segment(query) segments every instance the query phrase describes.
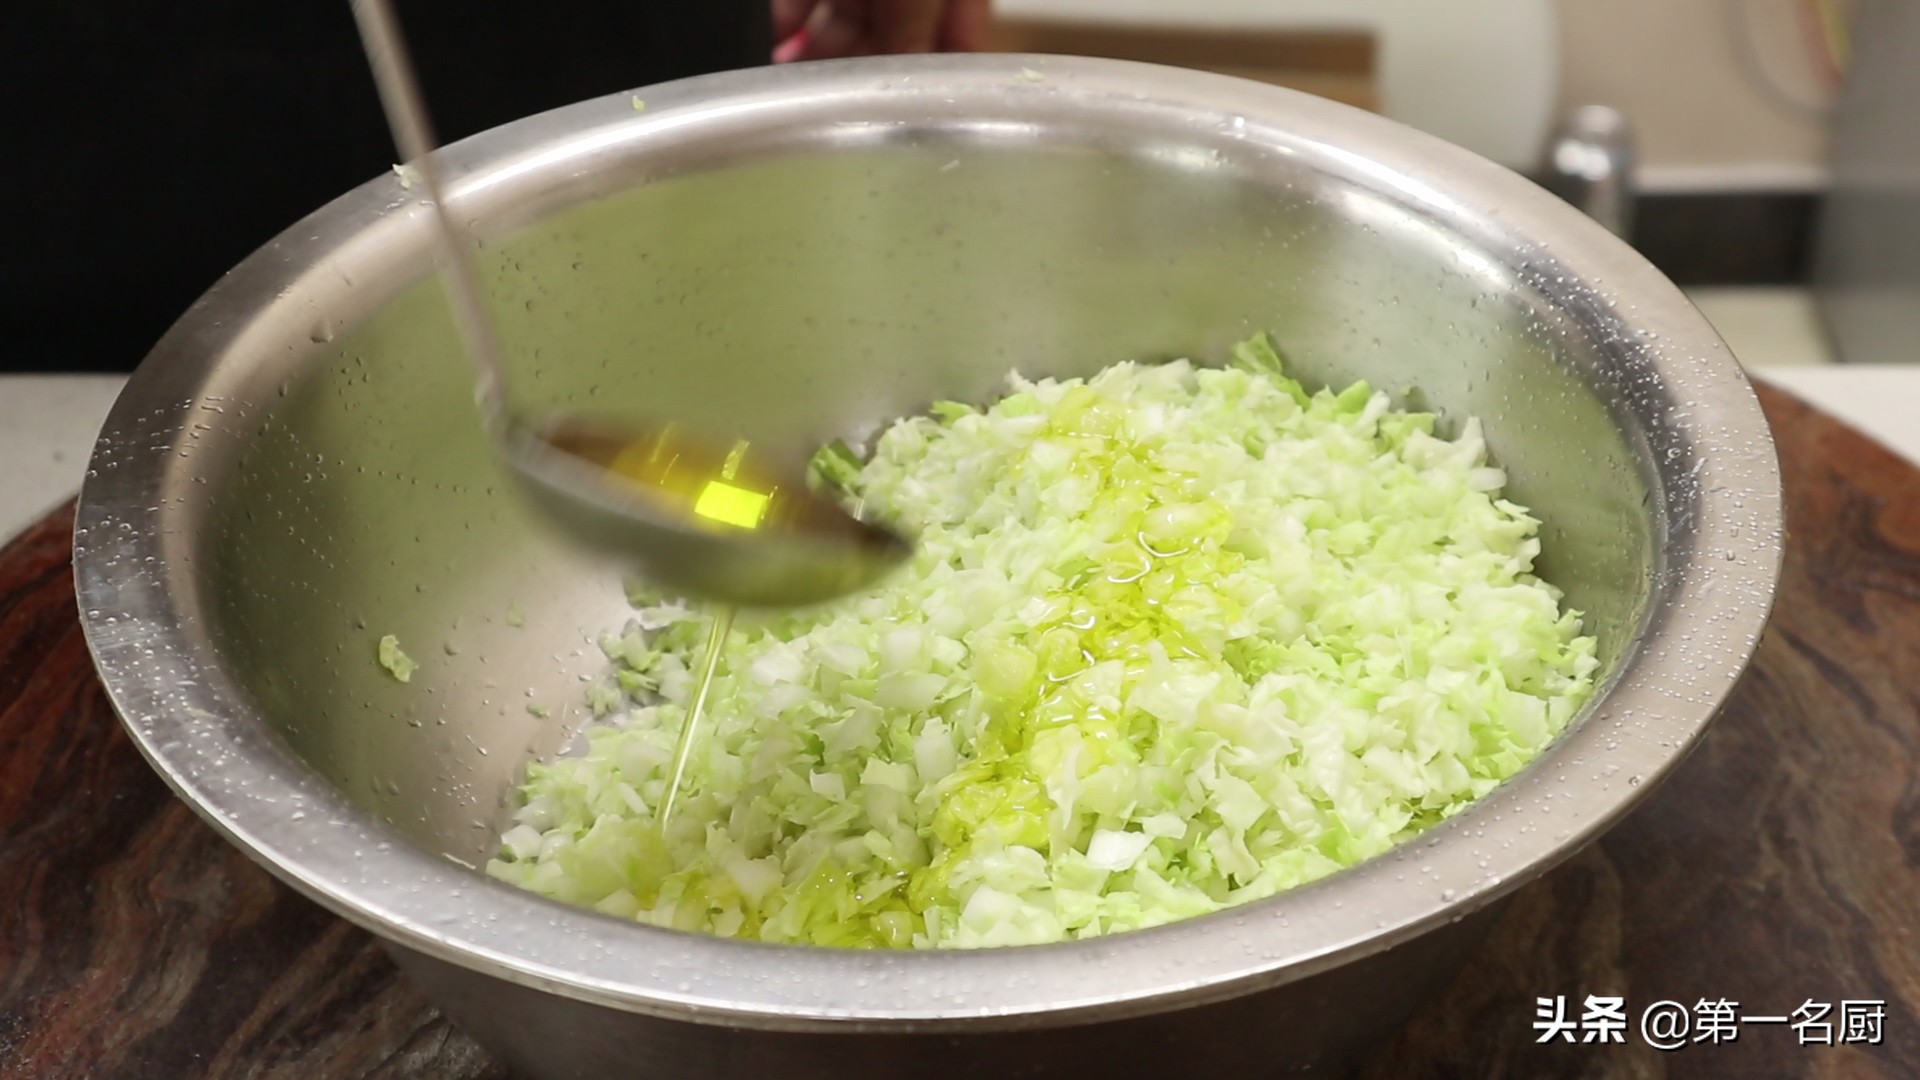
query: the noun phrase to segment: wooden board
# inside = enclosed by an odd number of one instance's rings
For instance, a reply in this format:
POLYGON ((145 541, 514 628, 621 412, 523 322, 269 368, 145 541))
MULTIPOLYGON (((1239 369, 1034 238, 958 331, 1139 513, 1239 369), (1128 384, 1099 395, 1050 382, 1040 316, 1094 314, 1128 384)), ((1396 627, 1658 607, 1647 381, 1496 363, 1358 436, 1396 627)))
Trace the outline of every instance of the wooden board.
MULTIPOLYGON (((1850 429, 1777 391, 1762 389, 1786 468, 1791 542, 1776 613, 1753 668, 1695 755, 1632 818, 1555 872, 1522 890, 1461 977, 1363 1070, 1365 1080, 1396 1078, 1920 1077, 1920 562, 1920 472, 1850 429), (1883 1044, 1803 1047, 1785 1027, 1747 1026, 1734 1042, 1658 1052, 1631 1030, 1622 1046, 1534 1042, 1535 997, 1568 995, 1576 1015, 1586 994, 1624 996, 1629 1017, 1657 1000, 1733 999, 1745 1013, 1786 1014, 1805 1001, 1884 1000, 1883 1044)), ((297 897, 217 837, 168 792, 124 735, 97 685, 77 623, 69 564, 70 512, 60 512, 0 551, 0 1079, 26 1080, 217 1078, 501 1080, 507 1072, 443 1020, 397 973, 368 936, 297 897)))

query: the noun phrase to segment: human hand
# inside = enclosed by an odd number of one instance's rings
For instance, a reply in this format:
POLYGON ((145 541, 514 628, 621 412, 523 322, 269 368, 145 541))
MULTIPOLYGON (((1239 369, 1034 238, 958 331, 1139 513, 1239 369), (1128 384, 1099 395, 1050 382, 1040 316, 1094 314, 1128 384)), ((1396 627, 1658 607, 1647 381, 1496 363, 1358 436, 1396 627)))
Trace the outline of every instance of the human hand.
POLYGON ((976 51, 985 48, 990 0, 771 0, 777 46, 772 57, 776 63, 863 55, 941 51, 976 51))

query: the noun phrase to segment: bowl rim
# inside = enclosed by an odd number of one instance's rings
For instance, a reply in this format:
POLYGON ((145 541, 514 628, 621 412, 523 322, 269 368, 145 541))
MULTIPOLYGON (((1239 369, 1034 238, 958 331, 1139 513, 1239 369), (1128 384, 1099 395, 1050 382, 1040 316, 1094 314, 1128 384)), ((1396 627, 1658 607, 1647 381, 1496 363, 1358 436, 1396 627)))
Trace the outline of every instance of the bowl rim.
POLYGON ((1023 1028, 1119 1018, 1231 997, 1288 982, 1376 953, 1483 908, 1558 863, 1630 811, 1690 751, 1752 657, 1780 574, 1782 513, 1778 464, 1760 405, 1729 350, 1678 289, 1629 246, 1525 179, 1466 151, 1369 113, 1253 81, 1129 62, 1019 54, 869 58, 702 76, 579 103, 485 132, 445 149, 450 202, 483 199, 519 171, 560 168, 625 144, 709 125, 773 123, 821 103, 928 95, 1016 113, 1023 108, 1154 111, 1182 124, 1234 123, 1236 137, 1329 163, 1419 211, 1530 247, 1541 269, 1581 287, 1594 319, 1631 307, 1638 348, 1669 398, 1657 435, 1695 449, 1685 477, 1657 463, 1660 499, 1696 484, 1684 538, 1659 538, 1658 588, 1635 641, 1577 723, 1528 768, 1461 814, 1387 854, 1273 898, 1156 928, 1052 945, 970 951, 864 952, 743 942, 636 925, 541 898, 405 843, 317 776, 269 732, 199 630, 203 613, 178 493, 196 411, 222 407, 221 359, 251 344, 252 317, 368 230, 406 227, 414 199, 393 176, 365 183, 293 226, 222 278, 168 332, 129 382, 100 433, 78 504, 73 565, 85 638, 110 699, 141 752, 182 798, 229 840, 305 895, 399 947, 545 992, 656 1017, 775 1030, 1023 1028))

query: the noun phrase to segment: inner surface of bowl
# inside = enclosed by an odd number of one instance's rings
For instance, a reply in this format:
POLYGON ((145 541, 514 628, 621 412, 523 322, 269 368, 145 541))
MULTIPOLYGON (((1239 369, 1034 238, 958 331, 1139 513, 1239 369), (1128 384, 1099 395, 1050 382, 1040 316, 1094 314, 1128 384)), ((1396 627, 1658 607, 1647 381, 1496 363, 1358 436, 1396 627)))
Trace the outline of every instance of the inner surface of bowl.
MULTIPOLYGON (((1309 154, 1278 155, 1231 124, 1174 135, 1145 119, 1120 127, 1083 115, 944 118, 934 108, 921 120, 821 111, 811 120, 735 133, 692 132, 672 146, 672 175, 660 177, 662 149, 634 139, 631 157, 595 165, 598 192, 522 194, 521 217, 487 246, 486 261, 519 395, 528 406, 625 410, 753 436, 802 454, 832 437, 863 434, 942 398, 988 400, 1009 373, 1081 377, 1120 360, 1189 357, 1220 362, 1229 343, 1265 328, 1309 385, 1368 379, 1454 417, 1481 416, 1516 497, 1548 523, 1543 567, 1617 657, 1647 596, 1657 517, 1629 439, 1589 383, 1621 377, 1620 358, 1486 243, 1309 154)), ((375 297, 273 383, 234 389, 236 398, 272 401, 267 430, 234 465, 206 536, 216 639, 294 749, 355 799, 422 844, 470 860, 483 859, 502 796, 529 753, 551 752, 583 711, 580 677, 603 667, 592 639, 623 621, 620 568, 583 561, 521 505, 490 454, 472 405, 471 374, 431 279, 375 297), (375 641, 393 633, 423 666, 405 686, 374 662, 375 641)))
MULTIPOLYGON (((1698 733, 1746 657, 1766 610, 1777 553, 1777 477, 1759 414, 1729 355, 1675 290, 1625 247, 1515 176, 1376 118, 1271 88, 1129 64, 1003 59, 882 61, 710 78, 583 105, 485 134, 448 151, 455 207, 485 239, 482 254, 521 402, 680 418, 801 450, 836 436, 860 437, 939 398, 990 399, 1008 374, 1078 376, 1126 359, 1223 361, 1229 343, 1265 329, 1310 387, 1367 379, 1454 424, 1477 415, 1515 498, 1544 520, 1539 571, 1585 613, 1613 682, 1559 748, 1480 809, 1474 856, 1453 822, 1434 833, 1455 848, 1412 901, 1366 885, 1367 866, 1303 893, 1369 887, 1365 927, 1312 898, 1281 897, 1320 937, 1269 936, 1255 960, 1222 960, 1219 977, 1418 929, 1538 866, 1614 818, 1698 733), (1559 805, 1541 805, 1541 770, 1558 774, 1559 805)), ((409 846, 473 866, 485 859, 528 757, 553 753, 587 720, 583 683, 606 668, 594 638, 627 618, 620 565, 579 555, 518 500, 489 451, 473 408, 472 379, 430 271, 427 222, 397 178, 382 178, 315 215, 233 274, 163 342, 108 426, 81 518, 82 603, 110 688, 149 752, 203 810, 288 877, 367 924, 412 926, 411 945, 530 978, 540 962, 474 945, 471 905, 427 931, 419 913, 460 869, 420 858, 409 846), (299 862, 330 842, 294 817, 312 812, 389 851, 299 862), (134 628, 171 620, 171 652, 123 656, 134 628), (420 665, 404 685, 376 661, 377 641, 390 633, 420 665), (220 752, 261 763, 259 773, 217 770, 220 752)), ((485 905, 580 922, 604 954, 609 933, 650 933, 655 967, 674 970, 655 933, 557 909, 470 878, 485 905)))

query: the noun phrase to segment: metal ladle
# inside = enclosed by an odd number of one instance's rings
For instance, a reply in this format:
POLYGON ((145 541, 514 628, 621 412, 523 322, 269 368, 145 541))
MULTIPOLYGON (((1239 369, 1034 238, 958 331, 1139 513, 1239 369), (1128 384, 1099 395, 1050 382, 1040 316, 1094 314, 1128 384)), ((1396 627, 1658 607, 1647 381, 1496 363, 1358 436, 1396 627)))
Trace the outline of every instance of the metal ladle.
POLYGON ((476 368, 476 401, 496 452, 549 519, 578 540, 628 557, 647 578, 690 597, 739 606, 792 606, 831 600, 875 583, 912 553, 911 543, 890 530, 848 512, 833 498, 810 489, 801 463, 775 458, 740 440, 722 440, 677 423, 560 413, 530 419, 511 408, 500 347, 486 308, 467 239, 446 206, 433 150, 432 130, 404 40, 388 0, 351 0, 353 9, 399 154, 424 188, 432 211, 446 292, 466 351, 476 368))

